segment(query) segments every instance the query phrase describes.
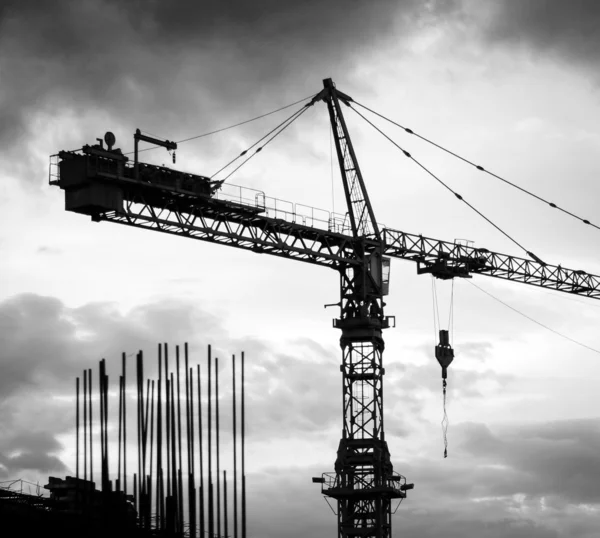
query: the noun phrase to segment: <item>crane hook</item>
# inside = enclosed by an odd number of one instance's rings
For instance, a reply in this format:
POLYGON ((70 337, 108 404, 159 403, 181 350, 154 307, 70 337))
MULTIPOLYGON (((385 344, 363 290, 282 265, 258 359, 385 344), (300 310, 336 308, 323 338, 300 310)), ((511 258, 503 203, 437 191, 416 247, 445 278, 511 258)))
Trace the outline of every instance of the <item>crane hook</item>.
POLYGON ((449 342, 449 330, 440 330, 439 333, 440 343, 435 348, 435 355, 442 369, 442 377, 445 381, 447 377, 447 369, 454 359, 454 351, 449 342))
POLYGON ((442 427, 444 443, 444 458, 447 458, 447 448, 448 444, 447 439, 447 431, 449 422, 446 410, 447 378, 447 369, 454 359, 454 351, 449 342, 449 330, 440 330, 439 333, 440 343, 435 348, 435 355, 442 369, 442 379, 444 416, 442 422, 442 427))

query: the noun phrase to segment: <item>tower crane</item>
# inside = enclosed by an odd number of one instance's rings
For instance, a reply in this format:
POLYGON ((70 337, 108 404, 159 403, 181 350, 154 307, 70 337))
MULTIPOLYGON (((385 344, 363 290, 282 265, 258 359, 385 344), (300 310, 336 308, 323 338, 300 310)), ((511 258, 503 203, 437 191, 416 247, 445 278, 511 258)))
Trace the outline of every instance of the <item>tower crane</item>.
POLYGON ((337 501, 338 538, 361 537, 389 538, 392 534, 392 504, 403 499, 413 486, 393 468, 384 430, 383 379, 384 330, 395 325, 395 317, 386 315, 384 298, 389 292, 390 257, 416 262, 418 274, 430 274, 439 279, 468 278, 475 274, 509 280, 600 300, 600 277, 585 272, 547 264, 532 254, 532 260, 493 252, 485 249, 380 227, 377 223, 344 117, 342 105, 351 106, 352 98, 337 89, 331 79, 324 79, 322 90, 304 106, 309 107, 323 101, 327 107, 343 184, 347 212, 344 216, 293 204, 285 205, 261 191, 214 181, 207 177, 138 162, 138 141, 145 141, 175 151, 177 143, 145 136, 138 130, 134 136, 136 149, 134 163, 114 147, 114 135, 109 133, 97 144, 74 151, 62 151, 51 157, 50 182, 65 191, 65 210, 89 216, 96 222, 107 221, 210 242, 336 269, 340 277, 339 317, 332 324, 341 331, 343 412, 342 431, 333 472, 314 478, 313 482, 320 483, 322 494, 337 501))

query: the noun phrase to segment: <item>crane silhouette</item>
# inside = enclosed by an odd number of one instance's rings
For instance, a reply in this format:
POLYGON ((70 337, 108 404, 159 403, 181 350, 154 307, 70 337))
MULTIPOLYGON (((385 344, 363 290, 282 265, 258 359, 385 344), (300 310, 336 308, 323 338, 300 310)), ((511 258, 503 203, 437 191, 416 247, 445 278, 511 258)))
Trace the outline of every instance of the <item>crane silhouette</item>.
MULTIPOLYGON (((61 151, 51 159, 50 183, 64 189, 66 210, 90 216, 92 220, 113 222, 201 240, 332 268, 340 274, 340 314, 332 325, 341 331, 343 414, 343 428, 333 472, 312 479, 322 487, 322 494, 337 501, 338 536, 342 538, 358 536, 384 538, 392 536, 392 502, 403 499, 413 485, 393 469, 384 429, 383 378, 384 329, 394 325, 394 317, 385 315, 384 297, 388 294, 390 257, 416 262, 418 274, 430 274, 439 279, 468 278, 475 274, 514 281, 600 300, 600 277, 581 271, 548 265, 530 252, 530 259, 501 254, 455 242, 442 241, 378 226, 343 114, 342 105, 351 106, 353 99, 337 89, 331 79, 325 79, 323 89, 303 106, 308 108, 322 101, 327 106, 343 183, 347 212, 344 216, 267 197, 263 192, 164 167, 139 163, 138 144, 142 140, 174 151, 178 144, 143 135, 138 129, 135 134, 135 157, 133 163, 118 150, 113 150, 114 135, 106 133, 107 149, 101 143, 74 151, 61 151)), ((442 367, 451 360, 446 352, 442 367)))

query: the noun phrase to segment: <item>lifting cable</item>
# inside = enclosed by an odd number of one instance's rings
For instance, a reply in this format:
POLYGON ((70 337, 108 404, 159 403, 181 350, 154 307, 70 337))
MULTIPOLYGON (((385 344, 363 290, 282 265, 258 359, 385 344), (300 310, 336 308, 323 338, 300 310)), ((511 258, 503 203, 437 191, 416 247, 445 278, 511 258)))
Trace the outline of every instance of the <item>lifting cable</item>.
POLYGON ((309 102, 300 109, 287 118, 277 126, 262 137, 248 148, 242 152, 212 175, 211 178, 212 179, 239 159, 244 156, 253 148, 259 144, 265 139, 271 135, 262 146, 259 147, 249 156, 223 179, 219 181, 222 183, 225 181, 258 153, 262 151, 266 146, 278 136, 303 114, 306 112, 311 105, 309 102))
MULTIPOLYGON (((201 134, 176 141, 177 145, 178 144, 205 137, 238 127, 266 117, 289 108, 314 97, 314 95, 309 96, 301 99, 294 102, 271 111, 257 116, 250 119, 239 122, 232 125, 201 134)), ((153 146, 146 148, 140 149, 138 153, 157 149, 157 146, 153 146)), ((125 155, 129 155, 134 153, 133 151, 123 154, 125 155)))
POLYGON ((428 174, 449 191, 460 201, 464 202, 465 204, 520 248, 529 256, 538 263, 545 264, 542 260, 522 245, 510 235, 492 221, 467 201, 459 194, 426 167, 392 139, 378 127, 352 106, 351 109, 401 151, 402 151, 405 156, 413 161, 428 174))
POLYGON ((600 226, 593 223, 588 220, 577 215, 512 182, 486 169, 482 166, 478 165, 466 158, 442 146, 404 126, 365 106, 353 100, 354 103, 385 120, 402 129, 409 134, 413 135, 422 140, 468 164, 480 171, 511 186, 543 203, 564 213, 596 229, 600 230, 600 226))
POLYGON ((591 351, 600 354, 600 350, 587 345, 581 342, 563 334, 560 332, 540 322, 498 298, 496 296, 468 280, 467 281, 468 283, 504 306, 529 320, 547 330, 567 340, 591 351))
POLYGON ((443 416, 441 423, 444 446, 444 458, 447 458, 448 441, 447 436, 449 421, 447 410, 447 369, 454 359, 454 351, 451 345, 450 334, 453 330, 454 320, 454 279, 452 279, 452 283, 450 305, 447 330, 440 329, 439 312, 439 302, 437 296, 437 289, 434 276, 432 274, 432 289, 433 305, 434 327, 434 337, 437 337, 439 329, 439 344, 435 346, 435 355, 442 369, 443 416))

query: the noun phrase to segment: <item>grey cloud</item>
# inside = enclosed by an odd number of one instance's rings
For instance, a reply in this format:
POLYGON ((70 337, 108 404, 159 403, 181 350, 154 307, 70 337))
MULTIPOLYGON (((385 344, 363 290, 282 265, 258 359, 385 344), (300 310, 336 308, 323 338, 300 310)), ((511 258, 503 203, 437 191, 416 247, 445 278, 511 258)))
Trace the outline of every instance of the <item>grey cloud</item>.
MULTIPOLYGON (((310 432, 321 435, 334 425, 338 425, 340 420, 341 390, 341 376, 337 367, 337 350, 327 348, 308 338, 298 339, 288 344, 289 350, 284 352, 270 346, 268 342, 255 338, 231 344, 232 346, 245 351, 246 361, 248 432, 249 438, 263 439, 266 435, 270 438, 282 438, 306 435, 310 432)), ((229 400, 231 367, 228 358, 222 378, 225 386, 224 398, 229 400)), ((224 423, 230 423, 231 412, 227 404, 224 411, 224 423)))
POLYGON ((0 365, 4 373, 0 378, 0 393, 6 398, 25 388, 38 385, 59 388, 72 383, 74 376, 84 368, 92 367, 96 361, 103 357, 119 357, 122 351, 134 352, 141 348, 154 350, 157 340, 172 339, 183 341, 198 334, 199 328, 203 334, 218 335, 220 330, 214 317, 184 302, 173 302, 165 301, 136 308, 124 315, 112 303, 91 303, 78 308, 69 308, 57 299, 30 294, 23 294, 7 299, 0 303, 0 365))
MULTIPOLYGON (((52 470, 60 471, 66 469, 55 456, 62 448, 57 436, 73 431, 74 423, 74 402, 56 396, 74 396, 75 378, 85 368, 94 368, 99 358, 106 357, 109 373, 120 366, 121 351, 135 352, 141 347, 155 351, 157 340, 191 340, 193 346, 204 347, 203 335, 218 338, 223 332, 217 319, 190 304, 183 302, 166 302, 142 305, 124 314, 111 303, 95 303, 76 308, 70 308, 57 299, 30 294, 22 294, 0 302, 0 460, 3 475, 14 476, 22 469, 42 473, 52 470)), ((152 374, 156 366, 154 361, 148 361, 148 374, 152 374)))
POLYGON ((560 0, 524 0, 517 2, 505 1, 490 3, 491 12, 483 28, 486 39, 495 43, 529 47, 541 56, 555 56, 563 60, 586 66, 597 66, 600 58, 600 35, 597 28, 600 23, 600 4, 594 0, 572 0, 567 2, 560 0))
POLYGON ((12 457, 2 458, 0 461, 5 468, 5 476, 10 476, 21 471, 34 471, 44 473, 63 472, 67 470, 66 466, 62 462, 58 457, 43 453, 37 452, 24 452, 12 457))
POLYGON ((73 425, 71 404, 53 399, 53 394, 46 391, 40 386, 30 393, 21 391, 0 403, 0 430, 2 434, 0 441, 0 474, 9 478, 16 478, 22 475, 34 479, 36 474, 56 471, 63 471, 67 469, 57 456, 63 447, 57 436, 70 431, 73 425))
MULTIPOLYGON (((42 112, 55 120, 68 113, 82 117, 91 112, 116 123, 161 130, 163 135, 197 133, 201 124, 225 123, 231 114, 237 118, 262 110, 277 95, 277 105, 319 90, 320 80, 327 76, 344 76, 363 51, 384 40, 405 39, 417 22, 435 20, 448 12, 448 2, 429 2, 424 6, 415 0, 381 0, 375 7, 368 0, 284 2, 265 0, 249 3, 241 0, 197 2, 186 0, 176 2, 95 0, 75 3, 65 0, 49 2, 28 0, 4 2, 0 12, 0 69, 5 74, 0 92, 0 142, 7 148, 19 148, 20 158, 10 162, 23 163, 23 152, 25 139, 41 134, 32 131, 36 116, 42 112), (398 19, 403 29, 396 31, 394 24, 398 19)), ((80 145, 102 134, 82 124, 81 132, 65 134, 59 145, 80 145)))
MULTIPOLYGON (((156 376, 157 341, 190 342, 190 365, 200 364, 206 384, 206 345, 213 342, 213 357, 220 357, 222 420, 223 431, 227 433, 231 420, 231 352, 236 353, 239 367, 239 352, 245 350, 246 357, 248 433, 251 439, 303 436, 310 432, 320 435, 339 420, 341 379, 338 368, 338 349, 323 346, 306 337, 290 343, 286 352, 279 351, 266 340, 255 338, 236 340, 228 337, 221 320, 184 301, 175 301, 141 305, 124 314, 111 303, 93 303, 72 309, 55 298, 24 294, 0 302, 0 366, 2 373, 0 380, 0 429, 3 433, 0 443, 4 466, 14 470, 17 464, 37 461, 51 463, 45 457, 59 451, 58 435, 71 432, 74 425, 74 401, 52 398, 56 395, 74 396, 75 377, 85 368, 93 368, 95 377, 97 359, 106 358, 109 375, 114 388, 122 350, 127 352, 130 373, 135 353, 140 348, 145 351, 145 376, 156 376), (21 460, 10 460, 12 453, 25 454, 21 460)), ((174 366, 174 348, 170 345, 171 370, 174 366)), ((38 467, 40 473, 48 467, 38 467)))
POLYGON ((585 503, 600 504, 600 492, 595 475, 591 470, 600 468, 600 455, 596 448, 600 440, 600 420, 580 420, 549 423, 543 425, 523 426, 504 429, 495 434, 483 425, 465 425, 463 432, 464 437, 459 449, 471 455, 478 462, 499 463, 505 465, 509 470, 504 481, 502 470, 491 471, 501 479, 492 481, 488 492, 493 495, 508 495, 519 493, 537 497, 544 496, 561 498, 572 504, 585 503), (521 490, 516 490, 511 476, 515 473, 521 477, 519 483, 521 490))

